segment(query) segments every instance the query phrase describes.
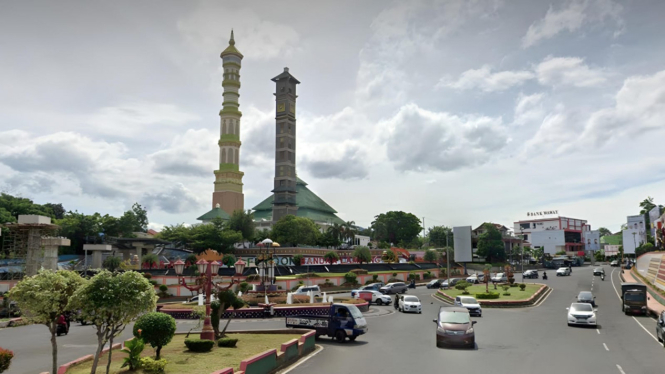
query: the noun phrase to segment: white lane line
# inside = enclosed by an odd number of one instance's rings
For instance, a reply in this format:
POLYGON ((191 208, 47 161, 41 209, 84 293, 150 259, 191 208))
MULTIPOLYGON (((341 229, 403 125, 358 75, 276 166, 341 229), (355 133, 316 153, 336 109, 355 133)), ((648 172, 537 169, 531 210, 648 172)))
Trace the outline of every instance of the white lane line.
POLYGON ((600 334, 600 332, 598 328, 597 330, 596 328, 597 334, 600 334))
POLYGON ((617 364, 617 366, 616 364, 617 368, 621 374, 626 374, 620 365, 617 364))
POLYGON ((591 286, 591 291, 593 291, 593 286, 591 286))
POLYGON ((603 343, 603 345, 606 351, 609 351, 609 349, 607 345, 605 344, 607 343, 603 343))
POLYGON ((645 326, 634 317, 632 317, 644 330, 646 332, 657 342, 658 342, 658 340, 645 326))
POLYGON ((614 284, 613 278, 613 274, 616 269, 615 267, 612 272, 610 278, 611 276, 611 282, 614 289, 616 293, 618 298, 621 299, 621 297, 615 285, 614 284))

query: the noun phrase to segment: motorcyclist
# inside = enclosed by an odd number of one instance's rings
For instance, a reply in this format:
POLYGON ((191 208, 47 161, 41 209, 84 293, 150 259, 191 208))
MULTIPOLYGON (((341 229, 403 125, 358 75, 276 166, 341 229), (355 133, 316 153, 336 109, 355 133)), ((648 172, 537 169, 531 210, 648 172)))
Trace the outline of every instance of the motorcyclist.
POLYGON ((545 270, 543 273, 543 279, 547 279, 547 275, 545 270))
POLYGON ((604 281, 605 276, 604 272, 602 273, 601 273, 600 277, 602 282, 603 281, 604 281))
POLYGON ((58 318, 57 324, 60 325, 62 325, 66 332, 67 334, 69 327, 68 329, 67 321, 64 315, 60 315, 58 318))

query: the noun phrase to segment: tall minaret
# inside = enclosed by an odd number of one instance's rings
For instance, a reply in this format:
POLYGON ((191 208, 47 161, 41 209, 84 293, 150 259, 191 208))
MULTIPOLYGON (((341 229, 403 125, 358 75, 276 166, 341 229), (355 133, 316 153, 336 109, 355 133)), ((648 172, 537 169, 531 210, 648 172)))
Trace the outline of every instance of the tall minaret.
POLYGON ((220 117, 219 164, 219 169, 214 172, 216 177, 212 202, 213 209, 217 204, 230 215, 236 210, 244 210, 244 197, 242 189, 242 178, 244 173, 239 170, 240 126, 240 120, 242 113, 238 110, 239 106, 238 99, 239 95, 241 62, 243 55, 236 49, 233 31, 232 30, 229 45, 221 54, 224 71, 222 85, 224 89, 222 109, 219 113, 220 117))
POLYGON ((296 120, 295 116, 296 92, 296 85, 300 83, 297 79, 290 74, 288 68, 284 68, 284 72, 272 79, 276 84, 276 144, 275 163, 274 194, 272 218, 273 223, 288 214, 296 215, 297 211, 296 198, 296 120))

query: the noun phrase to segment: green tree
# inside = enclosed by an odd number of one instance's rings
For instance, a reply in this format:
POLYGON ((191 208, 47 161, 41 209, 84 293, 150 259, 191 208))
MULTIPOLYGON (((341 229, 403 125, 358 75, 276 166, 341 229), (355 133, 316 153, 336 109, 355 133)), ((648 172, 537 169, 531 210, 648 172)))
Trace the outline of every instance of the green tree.
POLYGON ((136 339, 143 339, 144 342, 149 344, 156 350, 156 360, 159 360, 162 347, 170 343, 176 331, 176 322, 174 318, 167 314, 159 312, 150 312, 139 317, 133 328, 133 333, 136 339), (140 329, 142 333, 138 333, 140 329))
POLYGON ((330 251, 326 253, 325 252, 324 259, 331 265, 335 262, 339 260, 339 256, 336 252, 332 251, 330 251))
POLYGON ((58 369, 57 360, 57 348, 56 335, 58 318, 66 312, 71 310, 70 301, 75 292, 87 282, 76 272, 63 270, 55 272, 50 270, 41 270, 35 275, 24 279, 11 289, 8 297, 16 302, 26 318, 35 323, 47 326, 51 334, 52 356, 52 372, 56 373, 58 369))
POLYGON ((121 262, 122 264, 122 260, 120 257, 116 256, 108 256, 104 261, 102 267, 112 272, 120 268, 121 262))
POLYGON ((226 331, 231 321, 235 316, 236 309, 242 308, 246 303, 240 298, 234 292, 230 290, 219 291, 217 296, 221 306, 220 309, 220 318, 228 308, 232 308, 232 312, 227 320, 224 328, 221 332, 219 338, 225 337, 226 331))
POLYGON ((146 268, 151 269, 159 264, 159 258, 156 254, 150 253, 141 257, 141 265, 144 267, 148 267, 146 268))
POLYGON ((326 234, 327 234, 333 239, 330 241, 337 244, 333 244, 333 246, 339 246, 341 243, 343 239, 343 235, 344 227, 341 225, 337 223, 332 223, 326 230, 326 234))
MULTIPOLYGON (((336 248, 340 246, 341 242, 338 238, 334 236, 334 234, 329 231, 326 231, 318 237, 317 245, 328 248, 329 247, 331 247, 336 248)), ((329 229, 330 231, 330 226, 329 229)))
POLYGON ((66 237, 71 240, 71 248, 74 249, 75 253, 83 253, 83 245, 88 242, 88 238, 94 238, 98 237, 101 231, 101 217, 98 213, 93 215, 86 215, 82 213, 69 211, 64 215, 63 219, 54 221, 56 224, 60 226, 59 235, 66 237))
POLYGON ((353 252, 352 257, 355 258, 362 266, 362 263, 367 263, 371 262, 372 258, 371 253, 368 247, 366 246, 356 246, 353 252))
POLYGON ((62 204, 60 203, 56 204, 52 203, 48 203, 43 205, 44 209, 49 209, 52 213, 53 218, 57 219, 61 219, 63 218, 66 211, 62 204))
MULTIPOLYGON (((17 219, 19 215, 40 215, 55 218, 53 210, 51 208, 36 204, 30 199, 27 198, 17 197, 4 193, 0 193, 0 208, 4 208, 11 216, 17 219)), ((4 221, 3 224, 7 222, 14 222, 12 221, 4 221)))
POLYGON ((233 268, 235 264, 237 261, 236 257, 232 254, 225 254, 222 258, 222 264, 223 264, 231 268, 233 268))
POLYGON ((372 229, 375 233, 375 239, 381 241, 387 241, 391 243, 397 243, 401 242, 408 243, 412 242, 414 238, 418 236, 422 230, 420 219, 413 214, 400 211, 388 211, 390 212, 379 214, 371 224, 372 229))
POLYGON ((435 226, 430 228, 428 234, 428 238, 430 246, 438 247, 442 247, 447 246, 454 247, 454 243, 452 229, 448 227, 444 226, 435 226))
POLYGON ((292 261, 295 266, 300 266, 302 263, 303 259, 303 255, 301 254, 296 254, 292 256, 292 261))
POLYGON ((394 263, 398 261, 397 256, 394 251, 393 251, 390 249, 384 251, 381 257, 383 262, 388 263, 394 263))
POLYGON ((485 257, 490 262, 501 262, 505 260, 505 249, 501 233, 493 224, 486 223, 482 226, 486 231, 479 236, 477 254, 482 257, 485 257))
POLYGON ((601 227, 598 229, 600 237, 612 235, 612 232, 608 229, 604 227, 601 227))
POLYGON ((652 197, 649 196, 638 204, 641 209, 639 213, 643 215, 646 214, 656 207, 656 203, 655 205, 654 200, 652 197))
POLYGON ((318 226, 311 219, 292 215, 286 215, 273 225, 272 232, 274 237, 272 238, 283 246, 286 244, 296 246, 299 244, 315 245, 320 234, 318 226))
POLYGON ((178 223, 180 224, 165 226, 156 237, 163 240, 169 241, 179 246, 190 248, 193 240, 192 237, 193 236, 192 231, 193 231, 192 226, 186 226, 182 223, 178 223))
POLYGON ((242 242, 242 234, 239 232, 231 230, 225 227, 225 223, 220 217, 215 218, 209 223, 194 226, 194 241, 192 245, 193 250, 197 253, 200 253, 208 249, 216 251, 219 253, 228 253, 233 251, 235 242, 236 243, 242 242))
POLYGON ((423 257, 424 261, 432 263, 437 261, 438 257, 439 257, 436 251, 427 249, 429 250, 425 250, 424 255, 423 257))
MULTIPOLYGON (((111 273, 105 270, 94 276, 74 293, 71 301, 73 309, 79 309, 84 319, 91 322, 96 330, 98 344, 91 370, 91 374, 95 374, 103 347, 108 343, 112 347, 114 337, 118 336, 132 320, 141 314, 155 309, 157 297, 152 286, 147 279, 137 272, 129 271, 122 273, 111 273)), ((106 373, 108 374, 110 369, 112 350, 109 351, 106 373)))
POLYGON ((356 233, 357 235, 357 231, 355 228, 355 221, 348 221, 343 224, 342 225, 342 236, 343 240, 347 243, 352 243, 355 238, 356 233))
POLYGON ((249 241, 253 241, 255 234, 255 229, 254 218, 253 213, 249 210, 245 211, 241 210, 235 210, 232 214, 228 222, 228 228, 233 231, 236 231, 241 233, 244 240, 249 241))
POLYGON ((635 256, 638 257, 645 253, 654 251, 655 249, 654 245, 651 243, 648 242, 641 245, 637 248, 636 247, 635 256))

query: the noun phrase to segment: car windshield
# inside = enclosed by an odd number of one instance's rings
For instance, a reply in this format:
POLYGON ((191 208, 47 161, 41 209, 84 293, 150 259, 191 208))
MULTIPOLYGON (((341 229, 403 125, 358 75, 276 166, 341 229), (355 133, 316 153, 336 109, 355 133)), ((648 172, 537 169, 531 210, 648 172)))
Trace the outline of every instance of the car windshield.
POLYGON ((445 312, 440 312, 439 319, 441 323, 459 324, 463 324, 470 323, 470 317, 468 312, 447 312, 443 311, 445 312))
POLYGON ((354 319, 361 318, 363 318, 362 312, 355 306, 353 305, 348 305, 346 306, 349 311, 351 315, 354 319))
POLYGON ((463 297, 462 299, 461 297, 461 302, 465 304, 476 304, 478 303, 476 299, 472 297, 463 297))
POLYGON ((497 277, 503 277, 504 275, 504 273, 499 273, 498 272, 497 277))
POLYGON ((641 301, 645 300, 646 295, 643 293, 627 293, 624 295, 624 299, 627 301, 641 301))
POLYGON ((561 268, 559 268, 558 271, 565 271, 568 269, 564 267, 561 268))
POLYGON ((591 305, 587 304, 572 304, 571 309, 571 311, 577 311, 588 312, 593 311, 593 309, 591 305))
POLYGON ((589 299, 593 298, 592 293, 590 292, 580 292, 578 298, 583 299, 589 299))
POLYGON ((404 299, 405 302, 419 302, 419 299, 417 297, 413 296, 405 296, 404 299))

